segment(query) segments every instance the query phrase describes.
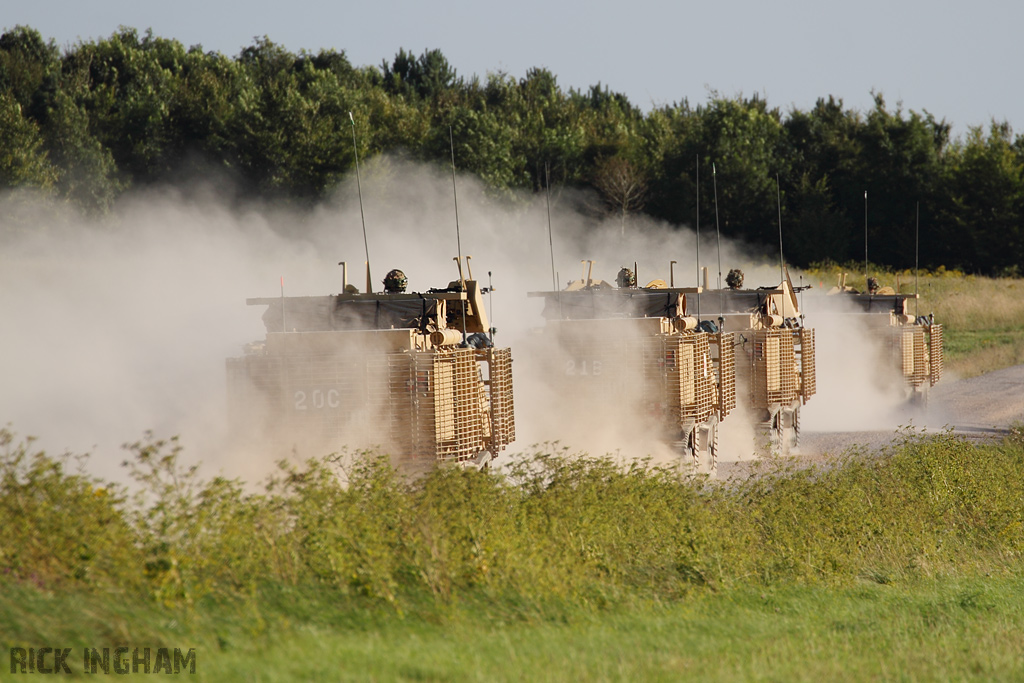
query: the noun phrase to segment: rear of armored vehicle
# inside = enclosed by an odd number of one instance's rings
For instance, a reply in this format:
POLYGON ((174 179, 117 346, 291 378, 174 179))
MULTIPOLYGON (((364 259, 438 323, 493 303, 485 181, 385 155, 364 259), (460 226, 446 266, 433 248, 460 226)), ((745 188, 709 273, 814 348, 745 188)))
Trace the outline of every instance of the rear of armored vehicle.
POLYGON ((464 289, 423 295, 390 294, 251 300, 251 304, 269 305, 264 319, 268 332, 264 342, 250 345, 245 356, 227 360, 229 411, 236 433, 280 457, 291 454, 314 456, 342 450, 376 449, 393 456, 399 465, 414 472, 444 462, 483 468, 515 438, 514 404, 510 349, 494 348, 480 328, 487 329, 479 296, 469 299, 464 289), (446 325, 454 317, 463 325, 460 331, 446 325))

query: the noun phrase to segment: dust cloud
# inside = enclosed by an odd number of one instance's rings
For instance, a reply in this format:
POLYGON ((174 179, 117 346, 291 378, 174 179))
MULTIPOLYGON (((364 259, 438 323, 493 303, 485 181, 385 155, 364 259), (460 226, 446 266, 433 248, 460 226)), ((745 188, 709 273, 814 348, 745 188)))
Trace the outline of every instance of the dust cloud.
MULTIPOLYGON (((665 457, 656 441, 629 427, 639 423, 615 396, 555 396, 529 372, 531 352, 544 353, 542 300, 526 293, 552 289, 552 250, 558 287, 581 276, 581 260, 594 259, 594 277, 613 281, 620 266, 637 267, 640 285, 658 277, 668 281, 671 259, 677 287, 698 282, 694 232, 644 219, 601 219, 592 209, 594 198, 568 191, 552 193, 550 226, 545 195, 492 196, 473 176, 457 176, 457 211, 449 169, 403 163, 386 157, 366 162, 361 180, 366 246, 355 177, 347 179, 330 199, 309 210, 222 198, 222 185, 140 191, 124 197, 107 217, 86 217, 50 201, 9 194, 0 203, 0 305, 4 354, 0 355, 0 422, 49 452, 91 452, 90 473, 109 479, 123 479, 124 443, 139 440, 148 429, 161 439, 178 434, 187 459, 202 461, 205 470, 254 481, 274 467, 232 444, 227 430, 225 359, 241 356, 245 343, 263 339, 262 306, 246 306, 246 298, 280 296, 298 296, 334 294, 342 289, 341 261, 348 263, 348 282, 364 291, 366 250, 370 256, 375 291, 388 269, 401 268, 409 278, 409 292, 442 286, 459 277, 454 258, 461 250, 477 280, 494 290, 485 299, 498 346, 511 346, 514 360, 517 436, 511 452, 528 452, 533 444, 557 441, 573 450, 665 457)), ((778 268, 750 266, 751 252, 741 244, 722 244, 723 269, 747 263, 747 286, 777 284, 778 268)), ((808 407, 806 425, 830 419, 826 343, 819 341, 819 394, 808 407)), ((701 255, 715 285, 717 256, 713 231, 702 231, 701 255)), ((840 353, 839 372, 851 371, 840 353)), ((724 436, 735 416, 721 426, 724 436)))
POLYGON ((900 426, 920 425, 925 415, 908 403, 909 389, 900 372, 900 362, 884 344, 883 328, 878 323, 888 320, 885 314, 871 314, 872 322, 868 316, 841 295, 828 295, 820 290, 804 297, 803 307, 807 325, 815 329, 816 347, 817 393, 801 412, 807 431, 896 431, 900 426))

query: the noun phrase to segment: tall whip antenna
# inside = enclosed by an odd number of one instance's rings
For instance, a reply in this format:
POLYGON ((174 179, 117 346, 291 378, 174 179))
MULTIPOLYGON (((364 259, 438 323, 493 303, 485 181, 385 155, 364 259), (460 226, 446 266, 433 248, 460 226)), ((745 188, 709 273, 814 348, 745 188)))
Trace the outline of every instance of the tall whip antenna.
POLYGON ((721 244, 719 222, 719 215, 717 199, 717 190, 716 167, 714 163, 712 164, 713 172, 713 183, 715 208, 716 234, 718 258, 718 276, 717 287, 719 294, 719 300, 720 304, 719 315, 720 321, 724 313, 724 301, 725 295, 722 286, 721 244))
POLYGON ((549 170, 549 165, 545 161, 545 183, 548 227, 549 239, 549 246, 551 263, 552 279, 552 291, 558 291, 555 266, 550 208, 550 193, 549 170))
POLYGON ((701 272, 699 250, 699 229, 700 221, 699 198, 699 153, 696 157, 696 223, 695 227, 696 245, 696 254, 697 292, 697 317, 699 322, 700 316, 700 300, 701 278, 701 272))
MULTIPOLYGON (((457 198, 456 177, 456 173, 453 138, 452 128, 449 124, 450 147, 451 155, 451 163, 453 183, 453 191, 455 207, 455 214, 457 239, 458 257, 460 265, 460 276, 461 274, 461 264, 462 260, 461 243, 457 198)), ((465 286, 464 280, 461 285, 465 286)))
MULTIPOLYGON (((466 282, 463 276, 462 263, 461 240, 458 212, 457 191, 453 136, 452 131, 452 126, 449 125, 452 176, 453 180, 453 192, 455 212, 457 241, 458 254, 457 259, 459 267, 460 284, 464 293, 466 290, 466 282)), ((466 315, 467 309, 465 297, 461 299, 462 319, 462 345, 465 346, 467 338, 467 324, 466 315)))
POLYGON ((778 172, 776 177, 777 187, 777 197, 778 219, 779 231, 780 253, 780 282, 785 284, 785 269, 784 262, 783 239, 781 209, 781 194, 779 178, 778 172))
POLYGON ((354 119, 351 110, 349 115, 352 128, 353 144, 353 148, 357 180, 357 188, 364 241, 364 247, 366 256, 367 272, 367 293, 372 293, 372 282, 370 272, 370 260, 368 250, 368 244, 366 226, 362 200, 361 195, 361 187, 358 152, 356 138, 354 119))
POLYGON ((915 246, 915 320, 919 315, 919 231, 919 200, 916 204, 915 246))
POLYGON ((865 275, 865 287, 869 289, 867 284, 868 272, 868 226, 867 203, 868 192, 865 189, 864 194, 864 202, 865 248, 865 265, 864 269, 865 275))
POLYGON ((719 217, 717 199, 717 189, 716 168, 714 163, 712 164, 713 174, 713 182, 715 209, 716 233, 718 256, 718 276, 717 287, 720 291, 722 288, 722 276, 721 253, 721 243, 720 236, 719 217))

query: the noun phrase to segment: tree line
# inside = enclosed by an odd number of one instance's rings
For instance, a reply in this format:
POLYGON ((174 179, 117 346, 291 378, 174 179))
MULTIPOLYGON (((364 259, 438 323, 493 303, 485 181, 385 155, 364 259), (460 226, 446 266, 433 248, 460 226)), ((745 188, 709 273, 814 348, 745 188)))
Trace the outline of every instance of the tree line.
POLYGON ((342 51, 291 52, 263 37, 232 58, 124 27, 108 38, 60 49, 34 29, 18 26, 0 35, 0 188, 34 188, 89 211, 104 212, 129 188, 178 182, 214 167, 234 177, 242 193, 305 205, 324 199, 360 160, 387 153, 425 162, 449 163, 453 145, 459 168, 477 174, 495 196, 510 198, 549 186, 591 189, 606 211, 624 221, 640 212, 676 225, 694 225, 699 202, 702 227, 757 244, 776 245, 781 215, 789 262, 855 261, 863 257, 866 233, 873 263, 899 268, 914 267, 918 236, 920 265, 992 274, 1018 274, 1024 260, 1024 138, 998 120, 953 139, 949 122, 929 114, 890 108, 880 93, 866 113, 845 108, 841 99, 823 96, 809 111, 782 112, 760 97, 711 95, 696 107, 685 100, 645 112, 600 83, 585 90, 563 89, 549 69, 533 68, 521 79, 502 72, 460 77, 438 49, 417 55, 403 50, 379 66, 353 66, 342 51))

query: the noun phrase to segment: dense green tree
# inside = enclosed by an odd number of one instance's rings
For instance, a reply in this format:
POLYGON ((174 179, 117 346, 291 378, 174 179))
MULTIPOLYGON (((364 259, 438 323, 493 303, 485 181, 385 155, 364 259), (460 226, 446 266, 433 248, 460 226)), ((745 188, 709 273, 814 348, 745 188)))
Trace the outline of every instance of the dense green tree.
MULTIPOLYGON (((556 77, 547 69, 532 68, 518 84, 520 96, 517 100, 521 108, 506 123, 516 131, 516 147, 524 172, 523 180, 533 189, 538 190, 544 188, 546 175, 558 183, 579 184, 587 174, 584 168, 587 142, 582 113, 558 86, 556 77)), ((508 115, 514 113, 504 109, 508 115)))
POLYGON ((52 40, 45 42, 39 32, 25 26, 17 26, 0 36, 0 92, 5 92, 14 98, 23 109, 29 109, 32 103, 33 97, 48 77, 59 68, 59 52, 52 40))
POLYGON ((944 188, 947 192, 942 207, 943 214, 939 230, 930 230, 938 239, 928 244, 929 254, 941 248, 937 256, 950 262, 957 257, 968 269, 998 274, 1009 273, 1019 275, 1024 264, 1024 157, 1012 138, 1012 132, 1008 124, 992 122, 987 135, 981 127, 972 127, 963 142, 955 145, 953 152, 959 162, 948 168, 944 188))
POLYGON ((881 95, 875 95, 875 109, 867 114, 865 124, 858 131, 859 149, 852 178, 860 183, 860 187, 839 188, 839 204, 849 216, 864 215, 863 192, 868 191, 867 209, 868 247, 869 259, 903 268, 913 266, 915 206, 919 203, 930 205, 936 201, 943 154, 948 142, 950 126, 944 121, 936 121, 931 115, 912 112, 905 118, 900 110, 889 112, 881 95))
POLYGON ((262 192, 279 196, 306 199, 320 197, 338 182, 343 172, 353 165, 354 157, 350 141, 351 105, 333 70, 316 68, 312 60, 299 58, 264 38, 243 50, 239 60, 242 71, 232 124, 233 158, 247 178, 262 192))
POLYGON ((58 170, 51 164, 43 147, 43 138, 35 123, 22 117, 22 107, 12 93, 0 91, 0 187, 36 187, 46 190, 53 188, 58 176, 58 170))
MULTIPOLYGON (((826 99, 819 99, 810 112, 793 111, 784 123, 787 142, 787 151, 794 178, 786 178, 787 219, 784 229, 790 245, 786 253, 799 263, 826 261, 844 262, 857 257, 858 253, 851 238, 856 233, 853 222, 837 205, 837 195, 852 195, 860 185, 856 175, 856 162, 860 149, 858 132, 863 122, 857 113, 843 108, 842 101, 830 96, 826 99)), ((857 242, 863 254, 862 240, 857 242)))
POLYGON ((551 70, 533 67, 521 79, 499 72, 463 80, 439 49, 416 56, 404 49, 379 67, 354 67, 342 51, 294 54, 264 36, 231 58, 123 27, 106 39, 79 43, 61 51, 31 28, 19 26, 0 36, 0 186, 45 188, 90 210, 105 210, 127 188, 147 183, 176 181, 213 167, 237 177, 240 192, 309 204, 327 196, 352 169, 356 155, 386 175, 387 164, 373 164, 373 158, 384 154, 449 165, 453 146, 457 168, 478 175, 493 194, 512 199, 518 190, 542 191, 545 185, 591 189, 622 216, 640 210, 675 225, 694 225, 699 202, 703 229, 710 229, 718 216, 723 236, 741 238, 775 252, 781 212, 787 259, 794 263, 862 258, 866 216, 871 261, 905 267, 914 262, 916 207, 921 206, 921 264, 1013 273, 1024 262, 1024 140, 1002 123, 951 142, 949 124, 929 114, 888 109, 880 93, 868 112, 849 110, 834 96, 819 100, 811 110, 781 113, 759 97, 722 97, 716 93, 695 108, 686 101, 644 112, 599 83, 586 89, 563 91, 551 70))
POLYGON ((783 226, 784 246, 784 255, 787 261, 798 264, 806 264, 829 261, 844 262, 855 257, 850 250, 850 235, 855 232, 850 220, 836 209, 832 190, 827 175, 815 180, 805 171, 787 192, 787 210, 783 226))
POLYGON ((410 52, 401 49, 389 66, 386 61, 382 65, 384 87, 389 93, 422 98, 437 97, 443 92, 461 84, 456 72, 451 66, 440 50, 427 50, 417 58, 410 52))
POLYGON ((48 105, 43 130, 50 157, 60 170, 57 186, 60 193, 89 211, 104 211, 110 208, 124 187, 113 154, 89 131, 89 114, 67 94, 61 90, 48 105))
POLYGON ((187 56, 180 42, 154 37, 150 31, 140 38, 134 29, 123 28, 108 39, 81 45, 64 60, 64 88, 89 115, 89 130, 112 155, 125 179, 136 182, 150 182, 161 178, 177 161, 173 153, 179 133, 170 115, 178 94, 187 56))
POLYGON ((772 244, 777 233, 776 176, 786 170, 779 153, 783 140, 783 128, 778 110, 769 108, 760 97, 727 99, 716 96, 705 106, 697 107, 690 116, 677 116, 673 140, 665 154, 656 204, 664 217, 675 222, 695 223, 699 199, 702 226, 713 219, 712 171, 717 171, 718 201, 722 235, 742 237, 750 241, 772 244), (698 163, 700 182, 697 186, 698 163))
POLYGON ((513 131, 502 125, 500 119, 493 111, 459 108, 450 112, 447 117, 450 129, 439 120, 432 128, 433 132, 429 145, 434 150, 433 157, 446 164, 451 162, 453 154, 456 167, 462 171, 469 171, 481 177, 488 185, 497 190, 506 190, 522 183, 523 168, 522 161, 515 153, 513 131))

